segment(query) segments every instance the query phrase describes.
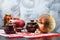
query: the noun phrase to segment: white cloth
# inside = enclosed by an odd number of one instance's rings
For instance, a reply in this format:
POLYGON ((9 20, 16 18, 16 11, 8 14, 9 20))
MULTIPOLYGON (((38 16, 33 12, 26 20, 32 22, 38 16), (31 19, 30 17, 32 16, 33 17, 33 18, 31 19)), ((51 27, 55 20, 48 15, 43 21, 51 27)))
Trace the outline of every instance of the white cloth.
MULTIPOLYGON (((36 20, 41 14, 48 13, 48 14, 51 14, 55 19, 56 20, 56 24, 57 25, 55 31, 59 32, 57 30, 60 29, 59 26, 60 26, 60 23, 59 22, 60 22, 60 0, 0 0, 0 28, 3 25, 3 19, 4 19, 4 16, 6 13, 10 13, 12 15, 12 17, 19 16, 21 19, 24 19, 25 21, 28 21, 32 19, 36 20)), ((60 32, 60 31, 59 31, 60 32)))

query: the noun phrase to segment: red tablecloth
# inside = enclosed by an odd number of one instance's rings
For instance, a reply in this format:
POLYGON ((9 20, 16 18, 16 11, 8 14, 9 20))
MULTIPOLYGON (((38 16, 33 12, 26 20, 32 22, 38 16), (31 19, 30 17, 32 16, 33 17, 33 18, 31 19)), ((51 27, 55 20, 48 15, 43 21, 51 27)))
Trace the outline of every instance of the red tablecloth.
POLYGON ((60 37, 60 34, 56 33, 52 33, 44 34, 40 34, 36 35, 35 33, 29 33, 21 32, 14 34, 5 34, 4 30, 0 30, 0 35, 5 37, 14 38, 22 38, 20 37, 24 38, 22 37, 27 38, 42 38, 53 37, 60 37))
MULTIPOLYGON (((56 33, 52 33, 44 34, 40 34, 36 35, 35 33, 30 33, 22 32, 18 32, 15 34, 5 34, 4 30, 0 30, 0 36, 5 37, 6 40, 13 40, 13 38, 16 38, 14 40, 16 40, 17 37, 17 40, 44 40, 46 39, 44 38, 48 38, 46 40, 52 40, 54 39, 55 40, 54 36, 55 37, 59 37, 60 38, 60 34, 56 33), (42 37, 43 39, 41 39, 42 37), (9 39, 6 39, 7 38, 9 39), (18 39, 18 38, 19 38, 20 39, 18 39), (21 39, 21 38, 22 38, 23 39, 21 39)), ((1 40, 5 40, 3 39, 1 38, 1 40)), ((60 39, 59 39, 59 40, 60 40, 60 39)))

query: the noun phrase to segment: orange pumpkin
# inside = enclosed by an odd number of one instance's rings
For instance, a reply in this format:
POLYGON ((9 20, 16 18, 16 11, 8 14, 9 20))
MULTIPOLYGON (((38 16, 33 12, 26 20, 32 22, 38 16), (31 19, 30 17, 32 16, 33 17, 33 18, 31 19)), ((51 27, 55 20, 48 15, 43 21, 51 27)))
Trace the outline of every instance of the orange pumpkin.
POLYGON ((55 26, 56 24, 54 19, 51 15, 47 14, 43 14, 38 18, 37 22, 39 30, 43 33, 47 33, 52 32, 55 28, 55 26))

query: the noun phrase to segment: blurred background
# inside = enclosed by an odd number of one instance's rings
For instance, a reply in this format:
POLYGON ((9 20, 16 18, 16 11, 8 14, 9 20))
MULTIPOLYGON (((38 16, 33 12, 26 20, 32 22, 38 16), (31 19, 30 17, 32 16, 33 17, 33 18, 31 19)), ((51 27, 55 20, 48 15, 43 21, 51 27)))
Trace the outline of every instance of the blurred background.
POLYGON ((7 13, 12 15, 12 17, 16 17, 17 16, 21 19, 23 19, 27 22, 32 19, 37 20, 38 17, 42 14, 50 14, 55 18, 56 22, 56 27, 54 31, 52 32, 60 33, 60 0, 0 0, 0 27, 1 29, 4 24, 4 17, 6 13, 7 15, 7 13))

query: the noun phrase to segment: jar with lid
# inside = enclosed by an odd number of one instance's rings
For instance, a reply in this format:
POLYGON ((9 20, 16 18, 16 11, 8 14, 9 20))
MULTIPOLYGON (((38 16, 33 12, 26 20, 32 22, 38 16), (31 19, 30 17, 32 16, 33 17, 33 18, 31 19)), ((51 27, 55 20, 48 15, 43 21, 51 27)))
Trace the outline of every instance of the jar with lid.
POLYGON ((10 21, 11 22, 7 23, 4 29, 5 33, 8 34, 15 34, 16 33, 16 29, 15 24, 14 24, 10 21))
POLYGON ((33 21, 35 20, 29 20, 31 21, 27 23, 26 28, 27 32, 32 33, 34 33, 36 31, 37 27, 37 23, 35 22, 33 21))

